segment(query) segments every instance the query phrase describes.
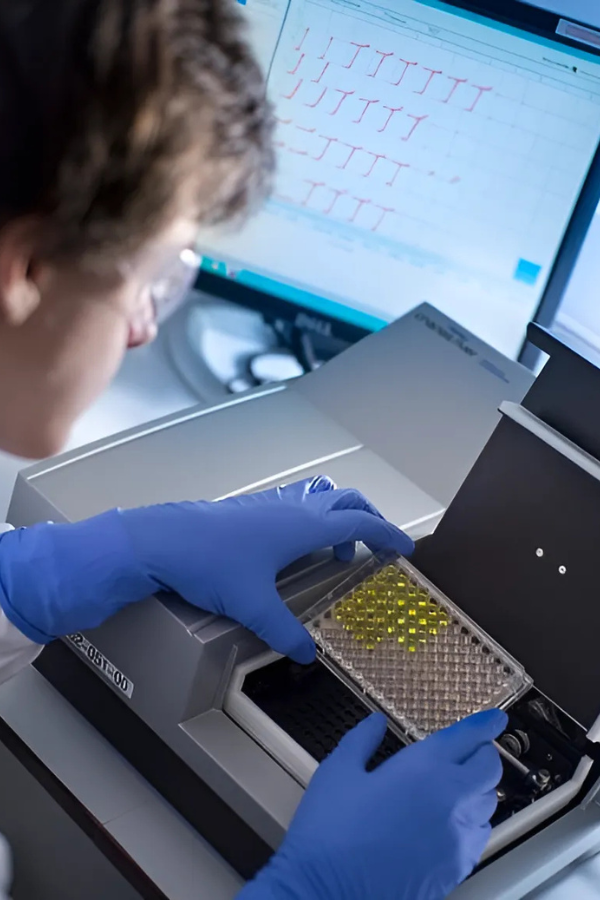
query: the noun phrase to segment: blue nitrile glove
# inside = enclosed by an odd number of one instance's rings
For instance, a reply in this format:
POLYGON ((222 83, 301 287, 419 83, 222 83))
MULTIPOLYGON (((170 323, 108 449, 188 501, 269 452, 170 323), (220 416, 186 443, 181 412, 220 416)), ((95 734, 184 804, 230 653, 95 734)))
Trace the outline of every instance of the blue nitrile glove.
POLYGON ((501 758, 491 742, 505 730, 508 720, 505 713, 495 710, 481 713, 404 750, 369 774, 365 767, 384 738, 387 720, 380 713, 368 718, 346 736, 329 758, 321 765, 310 784, 281 847, 266 868, 240 894, 237 900, 443 900, 471 873, 479 861, 490 836, 490 820, 497 806, 496 788, 502 775, 501 758))
POLYGON ((125 511, 116 510, 78 524, 42 524, 0 536, 0 604, 8 617, 27 637, 44 644, 59 636, 94 628, 124 607, 161 589, 173 591, 201 609, 230 617, 254 631, 274 649, 304 663, 313 660, 315 651, 311 637, 279 598, 275 584, 277 574, 288 565, 310 552, 335 545, 339 558, 351 559, 355 541, 363 541, 374 550, 388 548, 405 555, 413 551, 413 543, 405 534, 384 520, 360 493, 350 490, 335 490, 331 480, 322 477, 275 490, 214 502, 185 502, 125 511))

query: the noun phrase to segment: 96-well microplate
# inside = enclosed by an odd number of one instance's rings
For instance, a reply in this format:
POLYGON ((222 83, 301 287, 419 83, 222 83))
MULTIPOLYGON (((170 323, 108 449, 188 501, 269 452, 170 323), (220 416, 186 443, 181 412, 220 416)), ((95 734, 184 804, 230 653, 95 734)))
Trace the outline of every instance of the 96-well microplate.
POLYGON ((349 589, 347 585, 330 596, 332 604, 309 624, 309 629, 327 659, 358 688, 374 700, 412 738, 420 739, 480 710, 507 705, 532 684, 523 669, 504 651, 403 560, 378 567, 373 560, 360 570, 361 580, 349 589))

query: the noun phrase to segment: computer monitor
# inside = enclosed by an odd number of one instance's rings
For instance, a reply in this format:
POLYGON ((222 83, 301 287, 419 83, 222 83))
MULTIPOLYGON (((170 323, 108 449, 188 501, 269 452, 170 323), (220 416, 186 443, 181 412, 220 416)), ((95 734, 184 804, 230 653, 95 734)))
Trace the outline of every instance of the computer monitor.
POLYGON ((352 339, 379 328, 426 300, 512 358, 519 356, 527 323, 535 316, 558 258, 574 260, 600 195, 600 32, 513 0, 245 0, 251 39, 264 69, 277 118, 278 173, 274 195, 244 229, 208 237, 200 246, 204 262, 198 287, 310 328, 352 339))
POLYGON ((561 284, 554 286, 553 295, 560 298, 560 304, 554 317, 552 314, 552 305, 549 297, 547 313, 542 324, 551 325, 558 334, 578 339, 600 354, 600 206, 596 212, 584 242, 580 250, 576 263, 565 282, 562 278, 561 284))

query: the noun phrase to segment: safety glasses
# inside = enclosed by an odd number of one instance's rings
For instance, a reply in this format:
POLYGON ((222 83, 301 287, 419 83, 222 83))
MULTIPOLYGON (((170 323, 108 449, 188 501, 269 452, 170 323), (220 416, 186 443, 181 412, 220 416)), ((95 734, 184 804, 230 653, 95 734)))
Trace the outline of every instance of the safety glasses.
POLYGON ((188 297, 196 281, 202 261, 200 256, 194 250, 187 248, 180 253, 178 257, 165 267, 163 273, 151 286, 150 291, 155 310, 157 324, 161 325, 175 313, 184 303, 188 297))

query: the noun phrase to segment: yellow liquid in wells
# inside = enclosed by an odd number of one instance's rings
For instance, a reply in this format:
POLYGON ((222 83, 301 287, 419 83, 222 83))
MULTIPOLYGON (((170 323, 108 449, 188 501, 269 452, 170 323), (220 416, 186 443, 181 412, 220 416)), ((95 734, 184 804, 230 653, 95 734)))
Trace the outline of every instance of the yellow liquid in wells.
POLYGON ((374 650, 379 643, 392 640, 409 652, 416 652, 419 646, 436 639, 439 632, 449 624, 448 615, 429 594, 427 590, 415 582, 394 566, 388 566, 366 580, 350 595, 337 603, 333 611, 334 617, 355 640, 365 643, 367 649, 374 650))

